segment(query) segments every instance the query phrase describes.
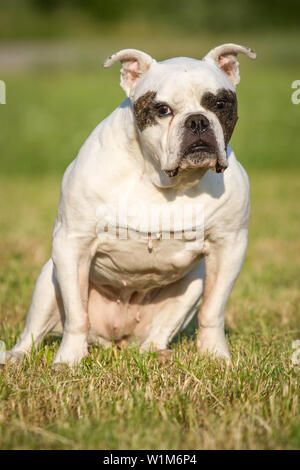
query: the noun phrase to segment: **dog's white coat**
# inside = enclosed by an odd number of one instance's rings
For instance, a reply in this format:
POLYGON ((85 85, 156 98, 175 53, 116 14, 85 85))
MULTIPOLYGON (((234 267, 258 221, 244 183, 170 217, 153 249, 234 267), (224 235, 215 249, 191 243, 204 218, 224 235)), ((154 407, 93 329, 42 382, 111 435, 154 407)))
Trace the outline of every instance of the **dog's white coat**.
POLYGON ((139 343, 141 350, 164 350, 174 335, 187 324, 195 312, 199 311, 199 331, 197 343, 200 353, 210 352, 229 359, 229 353, 224 334, 224 310, 233 285, 240 271, 247 246, 247 227, 249 215, 249 188, 247 176, 230 147, 224 152, 224 138, 221 126, 215 115, 200 106, 201 97, 205 91, 215 92, 221 88, 234 89, 232 76, 237 72, 236 52, 243 52, 250 56, 252 52, 240 46, 229 45, 207 55, 204 61, 180 58, 158 63, 142 52, 133 50, 122 51, 108 60, 107 65, 117 60, 123 63, 121 84, 129 97, 94 130, 82 147, 77 157, 68 167, 63 178, 60 201, 53 237, 52 257, 43 268, 36 284, 25 328, 17 344, 7 355, 12 359, 19 358, 30 349, 33 340, 37 345, 48 332, 63 333, 63 338, 53 363, 76 363, 86 356, 88 342, 99 342, 107 347, 113 341, 120 343, 139 343), (99 215, 99 205, 114 205, 121 200, 127 204, 179 204, 202 204, 204 211, 204 244, 198 251, 185 250, 185 241, 177 239, 163 240, 159 235, 151 240, 151 250, 147 239, 102 239, 99 215), (205 168, 194 168, 181 171, 172 179, 163 171, 177 166, 183 123, 189 113, 205 113, 215 133, 220 157, 227 161, 228 167, 222 175, 205 168), (172 121, 166 118, 140 132, 136 128, 132 102, 150 90, 157 91, 156 99, 170 104, 175 111, 172 121), (227 66, 224 74, 221 65, 225 61, 227 66))

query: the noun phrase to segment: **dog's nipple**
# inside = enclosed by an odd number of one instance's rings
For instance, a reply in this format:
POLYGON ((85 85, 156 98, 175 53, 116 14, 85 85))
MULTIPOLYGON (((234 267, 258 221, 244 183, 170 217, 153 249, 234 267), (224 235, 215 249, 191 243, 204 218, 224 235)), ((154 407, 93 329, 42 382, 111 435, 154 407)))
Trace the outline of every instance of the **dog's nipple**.
POLYGON ((136 314, 136 322, 138 322, 138 324, 141 320, 140 313, 139 309, 136 314))

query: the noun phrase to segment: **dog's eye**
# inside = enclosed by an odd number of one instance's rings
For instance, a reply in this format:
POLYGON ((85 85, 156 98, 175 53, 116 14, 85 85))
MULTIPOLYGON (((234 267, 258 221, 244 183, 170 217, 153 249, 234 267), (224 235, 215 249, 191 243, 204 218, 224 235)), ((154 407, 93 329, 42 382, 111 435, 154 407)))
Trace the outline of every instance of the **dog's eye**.
POLYGON ((220 100, 217 101, 216 104, 217 109, 223 109, 225 105, 225 100, 220 99, 220 100))
POLYGON ((159 116, 167 116, 172 114, 172 112, 169 106, 165 105, 159 105, 157 108, 157 112, 159 116))

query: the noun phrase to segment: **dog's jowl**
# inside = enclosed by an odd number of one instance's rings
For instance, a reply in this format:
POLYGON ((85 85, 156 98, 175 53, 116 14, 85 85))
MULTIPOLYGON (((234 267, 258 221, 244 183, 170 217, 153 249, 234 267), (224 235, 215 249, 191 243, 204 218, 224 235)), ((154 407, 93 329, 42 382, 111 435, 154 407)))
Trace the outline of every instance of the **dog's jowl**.
POLYGON ((199 327, 197 341, 199 354, 211 354, 231 360, 224 333, 224 313, 227 301, 242 265, 246 249, 249 212, 249 187, 247 175, 228 144, 237 120, 237 104, 235 88, 240 79, 237 57, 239 52, 255 59, 255 54, 251 49, 233 44, 225 44, 213 49, 201 60, 180 57, 158 62, 145 53, 134 49, 121 50, 105 61, 104 68, 121 61, 121 85, 127 96, 124 102, 92 132, 65 173, 54 231, 51 257, 42 270, 36 284, 25 326, 17 344, 6 354, 11 362, 20 358, 49 333, 61 334, 63 338, 53 363, 75 364, 88 354, 88 344, 94 342, 106 347, 114 343, 120 346, 139 345, 140 350, 165 351, 173 337, 197 314, 199 327))

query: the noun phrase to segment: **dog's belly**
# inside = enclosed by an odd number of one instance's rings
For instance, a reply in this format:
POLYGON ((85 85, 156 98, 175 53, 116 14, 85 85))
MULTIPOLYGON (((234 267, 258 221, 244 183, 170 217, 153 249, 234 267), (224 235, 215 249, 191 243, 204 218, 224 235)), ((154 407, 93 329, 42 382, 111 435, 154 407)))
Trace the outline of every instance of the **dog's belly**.
POLYGON ((144 339, 154 314, 155 308, 151 304, 165 286, 178 282, 194 267, 201 257, 201 252, 188 250, 183 240, 152 240, 152 250, 147 239, 139 239, 137 240, 110 240, 101 244, 92 262, 90 273, 90 287, 88 311, 92 337, 98 336, 106 340, 125 341, 136 339, 140 342, 144 339))

